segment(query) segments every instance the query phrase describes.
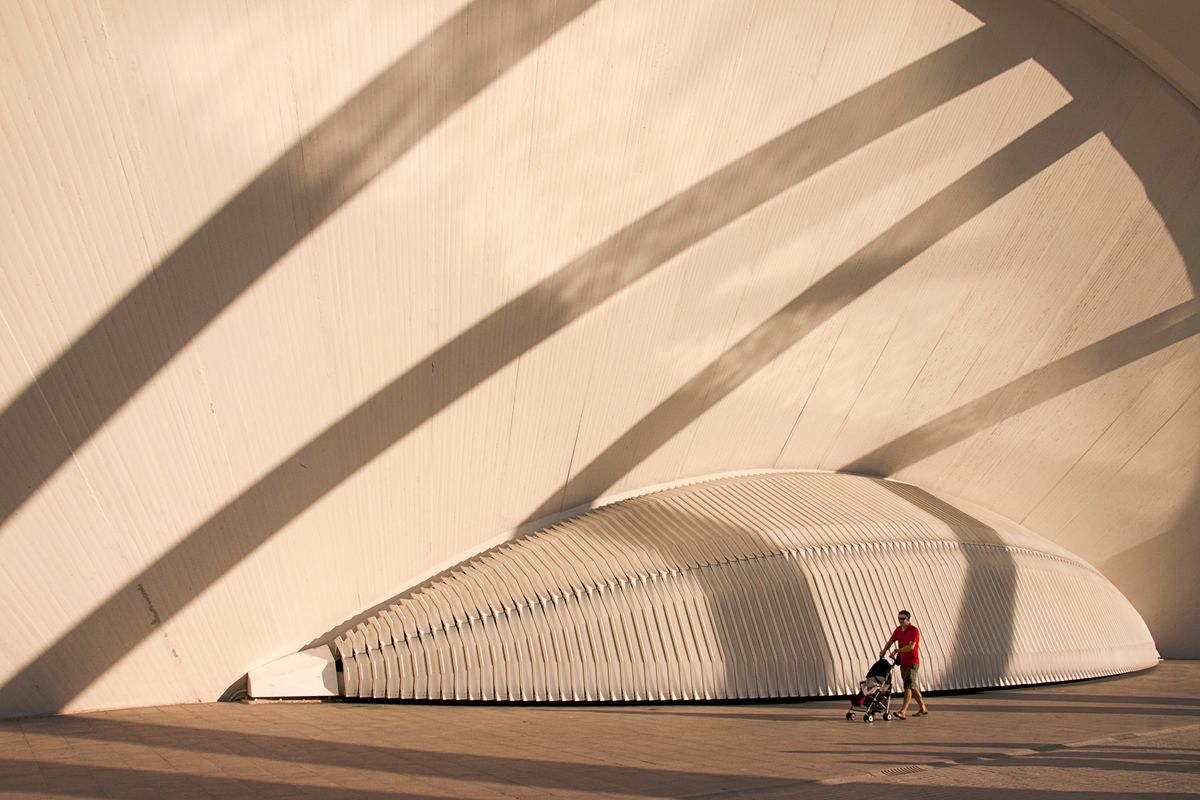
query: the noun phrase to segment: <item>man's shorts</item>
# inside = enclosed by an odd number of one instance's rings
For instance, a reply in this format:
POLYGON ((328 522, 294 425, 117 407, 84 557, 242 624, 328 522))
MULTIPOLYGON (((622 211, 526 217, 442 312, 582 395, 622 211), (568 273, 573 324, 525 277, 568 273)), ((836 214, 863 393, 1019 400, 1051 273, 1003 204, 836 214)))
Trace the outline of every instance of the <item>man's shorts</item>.
POLYGON ((900 670, 904 689, 908 690, 915 689, 919 689, 917 678, 917 674, 919 670, 919 663, 912 665, 901 665, 900 670))

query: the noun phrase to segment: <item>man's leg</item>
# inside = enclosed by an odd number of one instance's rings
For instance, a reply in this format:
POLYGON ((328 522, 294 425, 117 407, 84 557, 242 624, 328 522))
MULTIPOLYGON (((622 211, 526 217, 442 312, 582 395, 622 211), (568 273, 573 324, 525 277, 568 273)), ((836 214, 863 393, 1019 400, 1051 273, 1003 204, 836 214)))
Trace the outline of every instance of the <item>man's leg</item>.
POLYGON ((927 708, 919 688, 919 666, 913 666, 910 672, 911 678, 911 690, 914 697, 917 700, 919 713, 927 713, 927 708))

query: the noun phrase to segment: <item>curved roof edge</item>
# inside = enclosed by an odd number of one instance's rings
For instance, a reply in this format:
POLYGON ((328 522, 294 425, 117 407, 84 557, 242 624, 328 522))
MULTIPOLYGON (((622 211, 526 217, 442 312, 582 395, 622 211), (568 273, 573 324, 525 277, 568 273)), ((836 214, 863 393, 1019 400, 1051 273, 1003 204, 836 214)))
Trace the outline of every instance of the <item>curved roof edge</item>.
POLYGON ((1107 36, 1149 67, 1175 88, 1195 106, 1200 109, 1200 49, 1195 48, 1197 37, 1200 33, 1200 4, 1188 1, 1147 3, 1115 0, 1054 0, 1059 4, 1107 36))

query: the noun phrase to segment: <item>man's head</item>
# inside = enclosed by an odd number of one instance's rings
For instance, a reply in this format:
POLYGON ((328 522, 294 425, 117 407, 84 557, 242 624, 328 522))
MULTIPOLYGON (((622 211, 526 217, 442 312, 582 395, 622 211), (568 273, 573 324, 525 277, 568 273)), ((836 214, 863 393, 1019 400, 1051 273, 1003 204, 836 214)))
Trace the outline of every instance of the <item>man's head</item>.
POLYGON ((906 628, 910 623, 911 615, 909 611, 905 610, 900 610, 897 617, 899 624, 902 628, 906 628))

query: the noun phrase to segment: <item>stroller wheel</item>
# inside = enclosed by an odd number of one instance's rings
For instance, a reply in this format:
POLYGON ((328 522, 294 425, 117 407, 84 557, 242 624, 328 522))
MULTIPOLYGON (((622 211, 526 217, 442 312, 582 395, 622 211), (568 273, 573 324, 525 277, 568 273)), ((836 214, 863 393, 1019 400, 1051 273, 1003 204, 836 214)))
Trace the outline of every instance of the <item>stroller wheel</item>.
POLYGON ((846 719, 849 720, 854 720, 856 716, 854 712, 849 710, 846 714, 846 719))
POLYGON ((889 721, 893 719, 894 715, 890 712, 885 712, 884 717, 884 721, 889 721))
POLYGON ((863 716, 864 722, 868 723, 872 723, 874 720, 874 715, 869 713, 863 716))

